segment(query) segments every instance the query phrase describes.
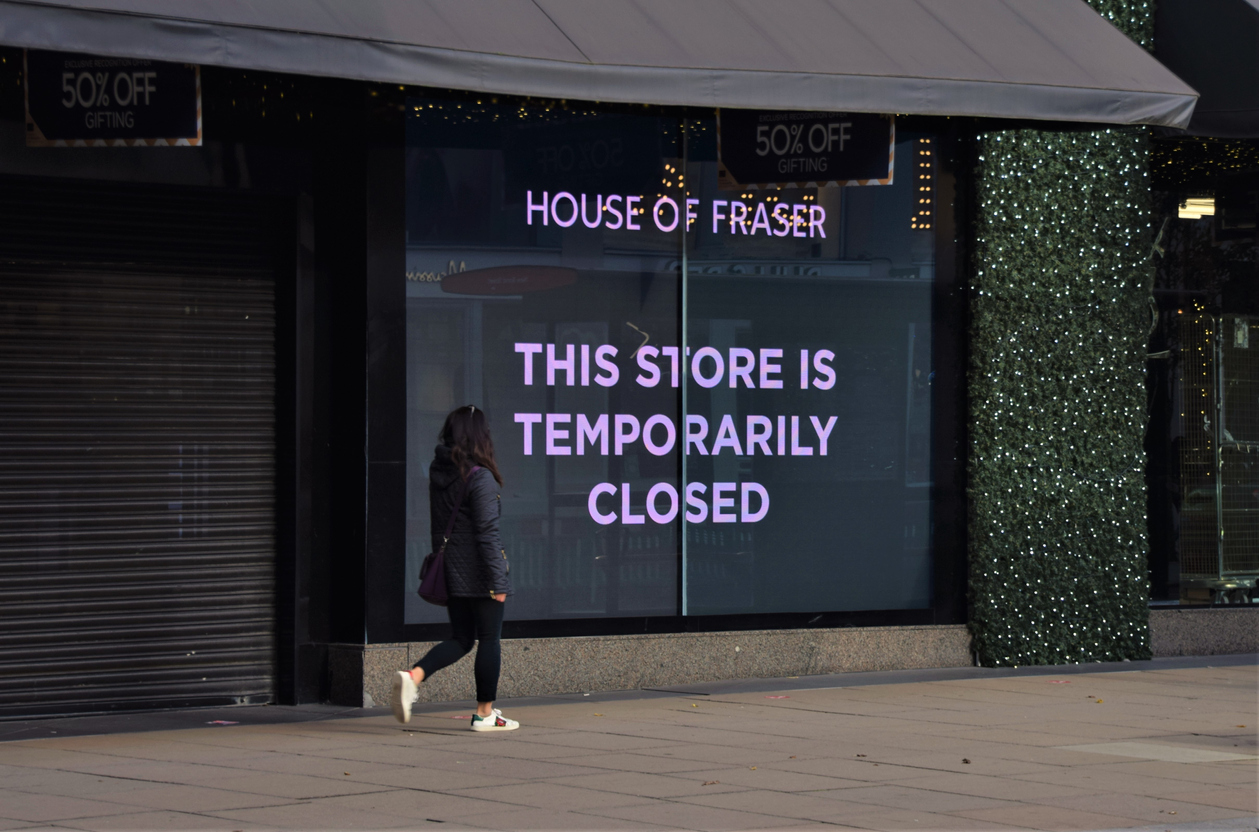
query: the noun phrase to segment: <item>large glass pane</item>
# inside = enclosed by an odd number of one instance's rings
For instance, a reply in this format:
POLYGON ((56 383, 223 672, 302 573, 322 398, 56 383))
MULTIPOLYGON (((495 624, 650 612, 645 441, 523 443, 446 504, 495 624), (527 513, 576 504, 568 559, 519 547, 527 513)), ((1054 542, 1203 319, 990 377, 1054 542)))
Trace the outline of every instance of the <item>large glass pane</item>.
MULTIPOLYGON (((687 615, 923 608, 931 604, 930 503, 934 150, 931 137, 900 133, 895 143, 892 184, 738 189, 719 162, 715 122, 701 119, 688 125, 687 184, 701 214, 688 230, 687 339, 692 362, 687 389, 687 498, 685 593, 687 615)), ((782 148, 794 134, 779 129, 782 148)))
MULTIPOLYGON (((407 164, 408 500, 406 622, 438 622, 444 615, 414 596, 420 560, 431 548, 426 474, 442 419, 455 406, 474 403, 490 414, 503 476, 503 532, 517 594, 507 609, 510 619, 535 619, 914 609, 931 605, 932 309, 935 151, 932 136, 900 132, 891 146, 895 175, 879 183, 740 187, 719 156, 716 117, 683 121, 629 109, 588 111, 442 99, 408 101, 407 164)), ((848 123, 759 129, 756 114, 738 115, 767 141, 745 150, 745 160, 803 146, 857 140, 848 123)), ((885 120, 881 151, 888 152, 892 124, 885 120)))
POLYGON ((407 105, 407 355, 408 447, 406 624, 444 621, 444 610, 424 604, 415 594, 421 560, 430 549, 428 470, 442 421, 450 409, 472 403, 490 416, 502 476, 502 529, 516 595, 506 609, 510 619, 677 614, 681 520, 667 511, 680 483, 680 452, 667 439, 679 423, 681 387, 672 383, 661 350, 680 344, 679 286, 682 228, 664 195, 677 202, 681 187, 680 123, 674 118, 461 100, 411 99, 407 105), (638 358, 667 369, 654 385, 638 358), (654 487, 656 499, 650 512, 645 501, 654 487))

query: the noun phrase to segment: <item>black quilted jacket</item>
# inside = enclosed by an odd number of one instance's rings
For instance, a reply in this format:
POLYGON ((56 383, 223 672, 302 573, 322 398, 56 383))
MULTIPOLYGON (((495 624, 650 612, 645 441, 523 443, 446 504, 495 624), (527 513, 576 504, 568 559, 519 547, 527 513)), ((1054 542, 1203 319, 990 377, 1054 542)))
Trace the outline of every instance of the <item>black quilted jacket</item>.
MULTIPOLYGON (((490 471, 481 468, 470 474, 466 491, 444 557, 448 595, 455 597, 488 597, 501 592, 512 593, 507 557, 501 542, 499 529, 501 501, 497 483, 490 471)), ((433 551, 438 550, 459 494, 460 484, 458 469, 452 461, 450 447, 438 445, 430 471, 430 504, 433 551)))

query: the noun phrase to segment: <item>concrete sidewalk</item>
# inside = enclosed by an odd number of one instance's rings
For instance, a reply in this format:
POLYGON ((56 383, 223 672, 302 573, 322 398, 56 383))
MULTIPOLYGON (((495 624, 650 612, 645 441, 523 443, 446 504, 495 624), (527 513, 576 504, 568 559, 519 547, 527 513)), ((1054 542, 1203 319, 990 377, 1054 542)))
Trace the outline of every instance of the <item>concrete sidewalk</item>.
POLYGON ((662 829, 735 830, 839 827, 865 829, 1255 830, 1257 809, 1256 713, 1259 679, 1254 656, 1146 662, 1120 667, 884 673, 737 682, 677 690, 542 698, 500 703, 524 727, 511 734, 475 735, 468 730, 469 704, 422 707, 406 727, 382 710, 256 708, 1 724, 0 829, 112 830, 395 829, 662 829))

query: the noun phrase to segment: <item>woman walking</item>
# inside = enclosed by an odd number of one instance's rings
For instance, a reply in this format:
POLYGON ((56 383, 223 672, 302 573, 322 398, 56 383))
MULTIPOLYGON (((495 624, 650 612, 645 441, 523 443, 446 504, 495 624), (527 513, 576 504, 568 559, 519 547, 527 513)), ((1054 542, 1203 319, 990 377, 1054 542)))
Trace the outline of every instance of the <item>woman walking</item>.
POLYGON ((430 510, 434 552, 445 542, 445 569, 451 637, 432 648, 410 671, 399 671, 393 680, 392 705, 395 717, 404 724, 410 720, 412 703, 418 698, 417 684, 468 654, 477 642, 474 670, 478 705, 470 726, 473 731, 509 731, 518 728, 520 723, 506 718, 494 707, 501 664, 500 639, 506 598, 512 593, 508 573, 508 564, 499 533, 502 479, 496 464, 489 427, 484 412, 469 404, 447 415, 430 469, 430 510), (442 540, 445 528, 451 528, 448 542, 442 540))

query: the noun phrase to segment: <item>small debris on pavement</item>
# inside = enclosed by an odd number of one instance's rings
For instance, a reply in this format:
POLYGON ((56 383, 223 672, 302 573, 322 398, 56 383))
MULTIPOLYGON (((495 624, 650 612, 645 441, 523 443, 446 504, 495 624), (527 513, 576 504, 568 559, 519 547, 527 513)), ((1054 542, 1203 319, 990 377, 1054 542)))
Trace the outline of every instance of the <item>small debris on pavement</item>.
POLYGON ((865 757, 868 755, 862 754, 857 754, 854 756, 861 758, 865 757))
POLYGON ((757 768, 756 766, 750 766, 749 769, 754 771, 758 769, 757 768))
POLYGON ((963 764, 969 764, 972 762, 967 758, 963 758, 962 761, 963 764))
POLYGON ((601 717, 604 716, 603 714, 599 713, 594 713, 593 715, 597 717, 601 717))
POLYGON ((771 699, 788 699, 791 697, 786 695, 769 695, 764 698, 771 699))
POLYGON ((711 781, 707 781, 702 784, 703 786, 707 786, 719 784, 719 781, 713 780, 711 781))
POLYGON ((1097 699, 1094 701, 1098 704, 1102 704, 1103 702, 1103 700, 1101 699, 1097 699))
POLYGON ((1069 684, 1072 683, 1068 680, 1050 680, 1049 683, 1054 684, 1069 684))

